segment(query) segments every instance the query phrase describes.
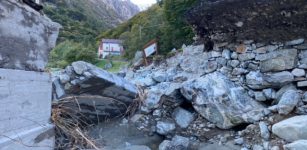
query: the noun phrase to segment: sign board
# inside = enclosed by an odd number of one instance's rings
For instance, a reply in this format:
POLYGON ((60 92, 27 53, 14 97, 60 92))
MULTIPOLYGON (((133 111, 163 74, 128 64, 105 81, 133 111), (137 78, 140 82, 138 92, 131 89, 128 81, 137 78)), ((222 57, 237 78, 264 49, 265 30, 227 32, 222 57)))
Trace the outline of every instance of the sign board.
POLYGON ((157 43, 155 43, 153 44, 148 47, 144 49, 145 55, 147 57, 155 53, 157 49, 157 43))
POLYGON ((157 49, 158 45, 156 41, 157 40, 153 40, 151 41, 147 44, 144 46, 144 51, 145 57, 148 57, 153 54, 157 52, 157 49))

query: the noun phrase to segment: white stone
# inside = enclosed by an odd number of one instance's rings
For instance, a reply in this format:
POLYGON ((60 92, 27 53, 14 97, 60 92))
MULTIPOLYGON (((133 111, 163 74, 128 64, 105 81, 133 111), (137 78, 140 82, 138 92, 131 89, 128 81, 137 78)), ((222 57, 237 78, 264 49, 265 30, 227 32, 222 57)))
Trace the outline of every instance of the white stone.
POLYGON ((294 71, 293 69, 291 73, 296 77, 300 77, 305 76, 305 71, 306 70, 302 69, 295 68, 294 71))
POLYGON ((272 126, 272 131, 273 133, 281 138, 286 140, 290 142, 302 139, 306 139, 307 141, 307 115, 304 115, 300 116, 296 116, 282 121, 277 123, 272 126))
POLYGON ((296 141, 295 141, 292 143, 285 145, 284 144, 284 149, 287 150, 307 150, 307 140, 298 140, 296 141))

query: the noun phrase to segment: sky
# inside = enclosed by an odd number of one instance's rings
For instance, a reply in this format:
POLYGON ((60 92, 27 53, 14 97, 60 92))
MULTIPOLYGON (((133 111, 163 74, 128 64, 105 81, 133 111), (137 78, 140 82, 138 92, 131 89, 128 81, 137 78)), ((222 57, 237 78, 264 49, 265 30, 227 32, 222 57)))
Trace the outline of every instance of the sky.
POLYGON ((141 9, 145 9, 155 3, 156 3, 156 0, 131 0, 132 2, 138 5, 141 9))

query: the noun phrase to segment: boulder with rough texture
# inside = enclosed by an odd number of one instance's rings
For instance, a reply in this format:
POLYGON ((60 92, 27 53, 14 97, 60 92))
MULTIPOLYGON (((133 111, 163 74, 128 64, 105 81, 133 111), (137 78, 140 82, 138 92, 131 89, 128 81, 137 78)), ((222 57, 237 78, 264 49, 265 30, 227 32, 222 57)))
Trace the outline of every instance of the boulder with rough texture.
POLYGON ((302 139, 307 139, 307 125, 306 127, 307 121, 307 115, 304 115, 300 116, 296 116, 282 121, 277 123, 272 126, 272 131, 273 133, 281 138, 286 140, 290 142, 302 139))
POLYGON ((24 70, 31 71, 43 71, 48 62, 49 53, 55 45, 59 32, 61 26, 57 23, 51 21, 50 19, 36 11, 30 7, 24 4, 20 3, 15 0, 6 0, 4 1, 0 1, 0 39, 1 37, 0 46, 0 68, 4 68, 24 70))
POLYGON ((69 106, 77 109, 81 108, 81 113, 85 114, 90 118, 97 119, 97 116, 102 117, 113 117, 118 116, 124 114, 128 107, 133 101, 136 97, 137 91, 137 87, 126 80, 120 77, 110 73, 95 66, 85 62, 79 61, 72 63, 72 67, 68 67, 62 74, 58 75, 60 77, 55 77, 54 84, 54 90, 59 98, 63 98, 66 100, 70 100, 69 106), (62 76, 69 76, 70 81, 65 81, 68 83, 61 84, 60 80, 62 76))
POLYGON ((284 144, 284 149, 287 150, 306 150, 307 148, 307 140, 299 140, 295 141, 292 143, 285 145, 284 144))
POLYGON ((256 121, 261 118, 262 114, 263 106, 258 103, 251 98, 243 88, 237 85, 231 81, 225 76, 221 73, 215 72, 216 73, 209 74, 205 76, 188 82, 184 84, 181 90, 183 95, 189 100, 193 101, 193 106, 198 113, 199 113, 209 121, 216 124, 219 128, 226 129, 233 127, 242 123, 248 122, 252 122, 256 121))
POLYGON ((267 72, 282 71, 290 69, 293 69, 297 64, 297 50, 295 49, 282 49, 284 50, 279 50, 266 54, 264 54, 257 56, 257 59, 261 61, 260 64, 260 68, 261 72, 267 72))

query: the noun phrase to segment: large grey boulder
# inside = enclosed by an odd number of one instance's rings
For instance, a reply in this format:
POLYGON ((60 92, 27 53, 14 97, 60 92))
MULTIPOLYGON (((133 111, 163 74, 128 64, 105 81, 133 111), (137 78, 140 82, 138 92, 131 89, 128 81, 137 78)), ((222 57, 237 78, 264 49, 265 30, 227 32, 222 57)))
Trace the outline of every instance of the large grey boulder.
POLYGON ((25 70, 32 71, 43 71, 48 62, 49 53, 54 46, 55 46, 59 31, 60 25, 57 23, 53 22, 48 18, 26 5, 18 2, 15 0, 7 0, 3 1, 0 1, 0 39, 1 37, 0 46, 0 67, 5 68, 25 70))
POLYGON ((282 49, 284 50, 279 50, 271 52, 267 54, 258 55, 256 58, 256 59, 261 61, 260 64, 261 73, 262 72, 283 71, 284 70, 293 69, 297 64, 297 50, 295 49, 282 49))
POLYGON ((296 116, 282 121, 273 125, 272 127, 272 131, 273 133, 281 138, 286 140, 290 142, 302 139, 307 139, 307 125, 306 127, 307 121, 307 115, 304 115, 300 116, 296 116))
POLYGON ((67 69, 59 75, 55 77, 53 85, 56 93, 59 99, 70 100, 72 107, 81 107, 81 113, 85 114, 89 117, 93 117, 97 118, 97 116, 104 117, 112 117, 116 116, 121 115, 126 111, 128 107, 133 101, 136 98, 137 90, 136 86, 124 79, 99 68, 91 64, 81 61, 72 63, 72 67, 67 67, 67 69), (70 81, 63 84, 59 81, 61 76, 69 76, 70 81))
POLYGON ((216 72, 185 83, 181 90, 186 99, 193 101, 193 106, 198 113, 199 113, 209 121, 216 124, 220 128, 224 129, 228 129, 242 123, 258 121, 263 115, 262 113, 263 107, 262 105, 252 99, 243 88, 231 81, 225 76, 218 72, 216 72))
POLYGON ((299 140, 295 141, 292 143, 285 145, 284 144, 284 149, 287 150, 306 150, 307 148, 307 140, 299 140))

